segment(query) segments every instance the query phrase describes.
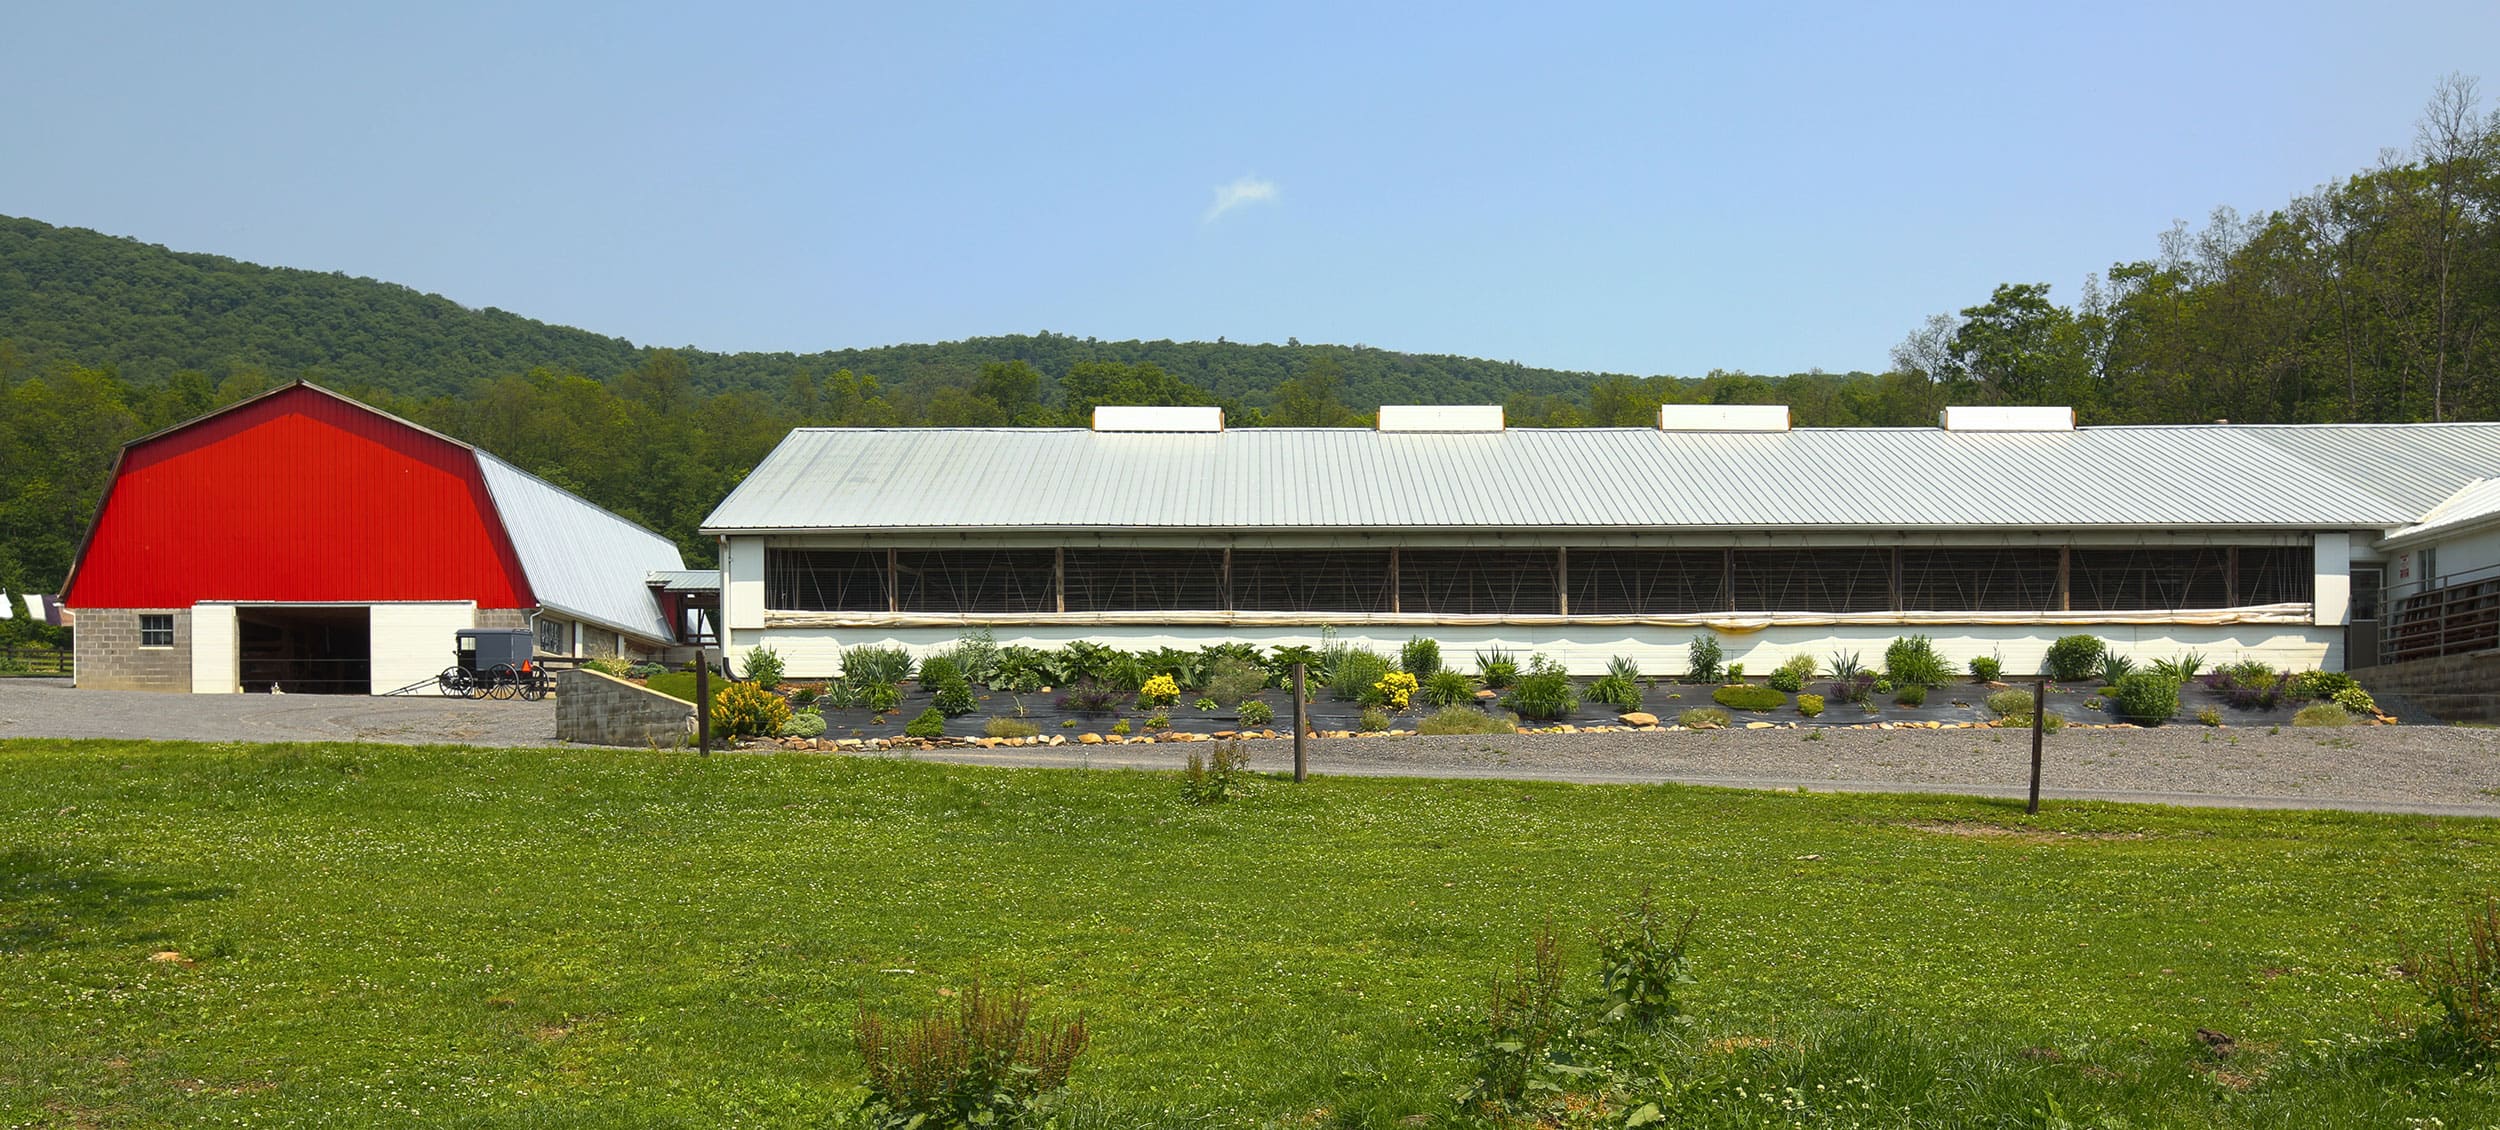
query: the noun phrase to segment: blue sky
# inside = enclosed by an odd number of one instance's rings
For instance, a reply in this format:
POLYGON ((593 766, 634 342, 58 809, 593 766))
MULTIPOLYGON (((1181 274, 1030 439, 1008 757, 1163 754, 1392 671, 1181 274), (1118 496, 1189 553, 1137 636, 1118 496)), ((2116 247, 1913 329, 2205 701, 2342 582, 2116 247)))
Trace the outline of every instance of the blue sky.
POLYGON ((1048 329, 1098 337, 1342 342, 1636 373, 1874 368, 1926 315, 1977 303, 2000 281, 2049 281, 2069 301, 2086 273, 2154 253, 2157 232, 2223 204, 2262 211, 2404 145, 2437 78, 2500 59, 2500 3, 1873 6, 825 5, 13 4, 9 81, 0 93, 0 211, 272 264, 348 272, 654 344, 800 351, 1048 329))

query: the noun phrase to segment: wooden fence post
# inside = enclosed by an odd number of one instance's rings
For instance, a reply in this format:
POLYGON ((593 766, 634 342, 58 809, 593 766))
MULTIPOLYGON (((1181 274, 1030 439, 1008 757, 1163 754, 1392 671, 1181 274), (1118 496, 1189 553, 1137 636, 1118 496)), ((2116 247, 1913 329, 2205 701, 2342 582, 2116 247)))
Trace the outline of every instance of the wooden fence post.
POLYGON ((1305 782, 1307 774, 1306 744, 1308 725, 1305 706, 1305 663, 1297 662, 1292 666, 1291 693, 1293 700, 1293 778, 1296 783, 1305 782))

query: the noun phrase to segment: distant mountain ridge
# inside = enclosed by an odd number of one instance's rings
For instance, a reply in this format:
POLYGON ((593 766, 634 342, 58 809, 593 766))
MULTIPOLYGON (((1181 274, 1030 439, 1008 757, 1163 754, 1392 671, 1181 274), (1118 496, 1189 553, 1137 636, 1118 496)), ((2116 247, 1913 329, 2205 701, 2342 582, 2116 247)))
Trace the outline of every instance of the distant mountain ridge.
MULTIPOLYGON (((656 348, 491 308, 475 309, 401 285, 347 275, 261 265, 22 218, 0 216, 0 345, 19 366, 62 362, 114 368, 126 381, 149 384, 188 370, 219 377, 244 369, 411 397, 458 396, 495 377, 545 367, 607 380, 646 361, 656 348)), ((1602 375, 1456 356, 1400 353, 1359 346, 1100 340, 1042 333, 798 354, 678 349, 695 389, 777 391, 797 376, 851 369, 906 397, 970 382, 984 363, 1020 360, 1055 378, 1081 362, 1151 363, 1230 402, 1264 405, 1274 387, 1320 355, 1342 366, 1346 402, 1500 403, 1520 393, 1577 396, 1602 375)))

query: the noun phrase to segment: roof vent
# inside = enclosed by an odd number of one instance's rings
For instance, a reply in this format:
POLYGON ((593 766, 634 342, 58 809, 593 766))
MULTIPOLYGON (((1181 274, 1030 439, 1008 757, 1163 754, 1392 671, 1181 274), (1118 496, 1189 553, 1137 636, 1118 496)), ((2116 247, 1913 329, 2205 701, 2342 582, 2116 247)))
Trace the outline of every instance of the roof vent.
POLYGON ((1380 432, 1499 432, 1505 429, 1504 410, 1501 405, 1383 405, 1378 408, 1377 427, 1380 432))
POLYGON ((1225 429, 1222 407, 1178 406, 1105 406, 1094 408, 1092 429, 1098 432, 1220 432, 1225 429))
POLYGON ((1665 431, 1694 432, 1783 432, 1790 429, 1790 409, 1784 405, 1727 405, 1661 404, 1659 410, 1659 428, 1665 431))
POLYGON ((1948 406, 1940 413, 1940 425, 1944 430, 1970 432, 2017 432, 2074 431, 2075 411, 2069 406, 1948 406))

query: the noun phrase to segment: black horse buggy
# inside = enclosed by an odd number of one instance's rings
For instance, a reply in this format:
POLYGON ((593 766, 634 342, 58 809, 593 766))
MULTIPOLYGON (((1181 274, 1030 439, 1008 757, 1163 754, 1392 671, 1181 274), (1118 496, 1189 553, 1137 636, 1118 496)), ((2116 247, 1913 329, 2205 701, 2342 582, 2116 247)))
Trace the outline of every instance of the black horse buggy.
POLYGON ((552 688, 549 670, 534 660, 534 635, 529 629, 458 629, 455 633, 455 665, 444 670, 435 680, 443 695, 482 698, 538 700, 552 688))

